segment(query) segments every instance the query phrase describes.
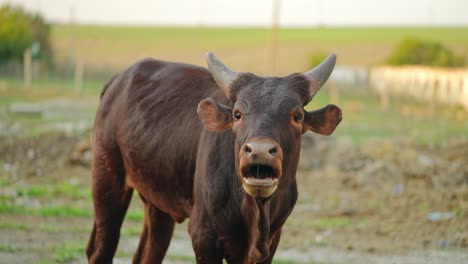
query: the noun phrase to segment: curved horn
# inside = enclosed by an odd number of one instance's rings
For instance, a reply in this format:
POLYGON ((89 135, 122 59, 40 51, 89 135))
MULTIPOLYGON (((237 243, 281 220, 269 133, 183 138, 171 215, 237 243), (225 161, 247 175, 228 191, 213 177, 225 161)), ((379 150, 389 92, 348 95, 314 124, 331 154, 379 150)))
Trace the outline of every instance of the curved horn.
POLYGON ((233 81, 233 80, 237 78, 238 74, 230 69, 226 66, 211 52, 207 52, 206 56, 208 68, 212 75, 215 81, 218 85, 223 91, 228 98, 230 97, 230 87, 233 81))
POLYGON ((313 97, 319 90, 323 84, 327 81, 333 70, 336 63, 336 54, 332 53, 322 62, 317 66, 304 74, 310 82, 310 96, 313 97))

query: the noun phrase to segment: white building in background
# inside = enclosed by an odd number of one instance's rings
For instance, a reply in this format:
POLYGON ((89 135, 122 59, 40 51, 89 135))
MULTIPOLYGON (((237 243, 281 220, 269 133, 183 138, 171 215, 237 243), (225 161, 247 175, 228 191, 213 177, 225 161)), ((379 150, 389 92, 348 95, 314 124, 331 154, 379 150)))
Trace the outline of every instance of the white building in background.
MULTIPOLYGON (((48 20, 55 22, 66 23, 73 19, 78 23, 93 24, 155 25, 203 26, 267 26, 271 25, 273 0, 0 0, 0 5, 7 3, 21 5, 30 10, 38 11, 44 14, 48 20)), ((468 26, 468 0, 321 0, 280 0, 280 26, 302 27, 321 26, 468 26)))

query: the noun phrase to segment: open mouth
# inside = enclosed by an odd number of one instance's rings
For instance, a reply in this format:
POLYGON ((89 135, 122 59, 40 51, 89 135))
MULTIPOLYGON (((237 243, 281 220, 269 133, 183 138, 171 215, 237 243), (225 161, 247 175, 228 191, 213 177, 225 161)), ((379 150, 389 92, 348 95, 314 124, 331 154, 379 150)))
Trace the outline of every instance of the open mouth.
POLYGON ((245 166, 242 170, 243 186, 246 192, 252 196, 258 196, 267 197, 271 195, 275 191, 278 184, 279 172, 270 165, 262 164, 250 164, 245 166))
POLYGON ((247 165, 245 169, 243 171, 243 176, 244 182, 251 185, 260 186, 269 186, 273 185, 274 182, 278 180, 276 176, 275 178, 275 173, 273 167, 268 165, 258 164, 250 164, 252 165, 247 165))

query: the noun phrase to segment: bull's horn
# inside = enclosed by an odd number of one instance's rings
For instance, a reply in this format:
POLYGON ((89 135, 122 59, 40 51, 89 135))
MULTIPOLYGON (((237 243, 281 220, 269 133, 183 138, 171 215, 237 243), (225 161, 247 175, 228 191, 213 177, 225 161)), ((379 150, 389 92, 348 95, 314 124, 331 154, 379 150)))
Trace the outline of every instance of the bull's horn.
POLYGON ((223 91, 229 99, 231 93, 230 88, 233 80, 237 78, 238 74, 230 69, 226 66, 211 52, 207 52, 207 62, 208 68, 217 84, 223 91))
POLYGON ((333 70, 336 63, 336 54, 332 53, 322 62, 317 66, 304 74, 310 82, 310 96, 313 97, 319 90, 323 84, 327 81, 333 70))

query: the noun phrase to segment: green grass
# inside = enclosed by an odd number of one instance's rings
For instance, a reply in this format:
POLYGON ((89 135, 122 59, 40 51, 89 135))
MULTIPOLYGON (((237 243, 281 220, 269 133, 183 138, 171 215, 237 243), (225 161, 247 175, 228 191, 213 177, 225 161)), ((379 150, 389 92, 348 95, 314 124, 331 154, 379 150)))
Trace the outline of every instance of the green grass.
MULTIPOLYGON (((92 208, 86 208, 78 207, 72 204, 70 205, 47 205, 37 208, 28 207, 20 205, 15 204, 12 200, 6 197, 0 198, 0 214, 8 214, 27 215, 31 215, 45 217, 92 217, 94 214, 92 208)), ((142 209, 138 208, 135 208, 128 211, 126 218, 130 220, 136 221, 140 221, 144 219, 144 213, 142 209)), ((135 230, 129 230, 128 233, 131 234, 138 232, 135 230)), ((89 200, 89 205, 91 205, 91 201, 89 200)))
POLYGON ((0 229, 10 229, 19 230, 23 230, 27 231, 31 229, 30 227, 24 224, 19 223, 5 222, 0 222, 0 229))
POLYGON ((134 254, 133 252, 129 253, 131 252, 116 251, 115 256, 117 258, 126 258, 133 259, 131 258, 135 255, 134 254))
MULTIPOLYGON (((23 101, 23 102, 28 101, 28 99, 21 95, 9 95, 5 93, 1 93, 0 100, 0 106, 3 105, 8 105, 12 103, 12 102, 23 101)), ((5 80, 6 82, 10 84, 10 81, 12 86, 13 86, 13 80, 5 80)), ((1 80, 3 78, 1 77, 0 77, 1 80)))
POLYGON ((26 215, 30 215, 46 217, 89 217, 93 216, 93 211, 90 209, 81 208, 70 206, 63 206, 65 205, 57 206, 45 206, 38 208, 32 208, 18 205, 9 203, 2 202, 0 205, 0 214, 9 214, 26 215))
POLYGON ((54 262, 47 258, 43 258, 37 263, 42 264, 49 264, 54 263, 54 262))
POLYGON ((25 207, 7 203, 3 202, 1 203, 0 204, 0 214, 16 214, 23 215, 31 213, 33 211, 31 208, 27 208, 25 207))
MULTIPOLYGON (((72 226, 62 226, 54 224, 40 224, 39 226, 33 225, 35 226, 29 226, 25 224, 21 223, 11 222, 0 222, 0 229, 20 230, 25 231, 37 230, 41 232, 52 233, 81 233, 85 232, 86 233, 90 232, 90 227, 72 226)), ((121 230, 125 233, 128 236, 135 236, 141 234, 141 228, 129 227, 121 230)))
POLYGON ((4 252, 13 253, 17 251, 17 248, 13 245, 9 243, 0 243, 0 252, 4 252))
POLYGON ((0 187, 5 187, 9 185, 10 183, 11 182, 7 179, 4 179, 0 180, 0 187))
POLYGON ((170 254, 165 257, 168 261, 179 262, 184 262, 191 263, 195 262, 195 260, 193 256, 185 255, 180 255, 170 254))
POLYGON ((167 27, 138 27, 100 26, 88 25, 73 27, 66 25, 54 25, 52 29, 53 38, 67 38, 73 34, 75 38, 80 40, 87 39, 94 39, 98 42, 103 40, 113 42, 130 41, 147 42, 160 46, 171 45, 175 47, 184 47, 189 48, 184 41, 191 40, 190 45, 191 47, 199 45, 206 45, 210 43, 219 47, 230 47, 230 46, 255 43, 266 40, 269 35, 269 31, 265 29, 255 28, 189 28, 167 27))
POLYGON ((18 196, 23 196, 31 198, 62 198, 66 197, 74 200, 81 199, 91 199, 91 191, 89 187, 84 185, 66 182, 52 184, 32 186, 19 188, 18 187, 17 192, 18 196))
POLYGON ((121 231, 121 235, 125 237, 136 236, 140 236, 142 232, 142 228, 141 226, 135 227, 137 226, 129 226, 125 227, 122 227, 121 231))
MULTIPOLYGON (((42 76, 39 78, 32 81, 32 88, 25 88, 24 83, 22 78, 13 78, 5 76, 0 76, 0 82, 5 82, 9 90, 24 92, 24 95, 20 94, 15 94, 8 96, 0 96, 0 105, 9 103, 20 100, 25 101, 34 101, 38 94, 46 90, 49 95, 55 95, 60 96, 64 94, 68 94, 76 97, 74 80, 72 76, 61 78, 49 78, 42 76)), ((110 78, 104 78, 101 80, 91 80, 85 77, 84 79, 81 93, 86 95, 89 94, 95 94, 101 91, 105 84, 110 78)))
POLYGON ((129 210, 126 215, 126 219, 132 220, 135 221, 140 221, 144 219, 144 214, 143 210, 139 209, 131 209, 133 210, 129 210))
POLYGON ((406 36, 413 36, 420 38, 448 43, 458 43, 456 42, 468 43, 468 33, 466 28, 445 28, 441 27, 437 28, 417 27, 407 27, 403 28, 393 27, 365 27, 355 28, 344 27, 340 28, 324 28, 302 29, 282 29, 280 32, 280 39, 284 41, 292 41, 296 42, 301 41, 319 41, 336 43, 334 42, 355 43, 394 43, 399 41, 406 36))
POLYGON ((90 230, 90 226, 83 227, 79 226, 62 226, 47 224, 41 224, 38 228, 40 232, 53 233, 88 233, 92 230, 90 230))
POLYGON ((354 223, 353 222, 352 220, 348 218, 342 218, 334 217, 332 218, 320 218, 312 221, 312 224, 314 228, 321 231, 323 230, 339 228, 348 226, 354 223))
POLYGON ((69 263, 75 260, 81 256, 84 256, 85 252, 85 243, 81 242, 74 241, 70 242, 67 242, 58 246, 54 248, 54 256, 53 258, 56 263, 69 263))
POLYGON ((47 196, 49 192, 49 188, 46 186, 32 186, 28 188, 22 188, 17 190, 18 196, 37 197, 42 197, 47 196))
MULTIPOLYGON (((384 139, 391 138, 410 139, 423 144, 438 145, 446 143, 449 140, 455 138, 462 138, 467 139, 468 135, 468 113, 459 107, 452 107, 441 105, 436 105, 432 115, 429 114, 429 104, 423 103, 408 99, 398 99, 394 98, 390 99, 390 106, 387 111, 383 111, 380 106, 378 98, 372 95, 360 93, 353 95, 348 93, 342 94, 337 105, 343 110, 343 120, 338 126, 333 135, 337 137, 350 137, 354 143, 359 144, 371 139, 384 139), (402 114, 403 111, 409 111, 409 114, 402 114)), ((308 110, 318 109, 329 103, 330 99, 327 89, 325 87, 306 108, 308 110)))
POLYGON ((91 199, 91 191, 90 187, 77 184, 74 184, 67 182, 57 185, 52 188, 51 193, 54 197, 69 197, 73 199, 81 199, 86 198, 91 199))
POLYGON ((35 211, 36 214, 40 216, 49 217, 89 217, 93 216, 93 214, 92 210, 67 206, 45 206, 47 207, 42 207, 36 210, 35 211))
MULTIPOLYGON (((52 41, 55 45, 55 56, 58 61, 66 61, 74 51, 85 63, 85 67, 122 70, 137 60, 146 57, 154 57, 166 60, 173 60, 204 65, 204 55, 207 50, 211 50, 227 60, 228 64, 242 71, 249 70, 264 71, 268 68, 265 58, 269 44, 270 36, 270 30, 265 28, 206 28, 154 27, 98 26, 84 25, 71 28, 67 25, 53 25, 52 30, 52 41), (69 45, 73 41, 73 46, 69 45)), ((395 44, 405 37, 409 36, 441 42, 455 48, 463 53, 468 45, 468 28, 408 28, 368 27, 366 28, 292 28, 280 29, 278 36, 278 45, 279 49, 278 64, 281 73, 303 70, 310 55, 315 52, 327 52, 334 51, 338 53, 340 62, 345 64, 366 65, 382 62, 395 44)))
MULTIPOLYGON (((185 45, 180 42, 189 39, 194 41, 191 44, 204 44, 208 46, 215 44, 222 47, 255 43, 267 40, 270 34, 270 30, 265 28, 208 28, 156 27, 137 27, 101 26, 87 25, 71 28, 67 25, 53 25, 53 36, 57 38, 66 38, 73 34, 78 39, 94 38, 95 39, 113 41, 131 40, 136 41, 155 41, 176 45, 185 45)), ((467 29, 462 27, 447 28, 407 27, 403 28, 393 27, 337 27, 333 28, 284 28, 279 30, 279 37, 280 41, 291 41, 298 42, 302 41, 360 43, 367 42, 371 43, 394 42, 399 41, 403 36, 411 35, 422 38, 436 40, 446 42, 468 42, 468 36, 467 29)))

